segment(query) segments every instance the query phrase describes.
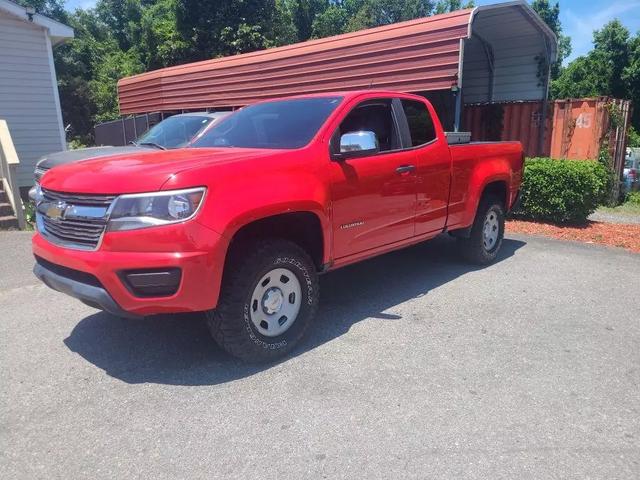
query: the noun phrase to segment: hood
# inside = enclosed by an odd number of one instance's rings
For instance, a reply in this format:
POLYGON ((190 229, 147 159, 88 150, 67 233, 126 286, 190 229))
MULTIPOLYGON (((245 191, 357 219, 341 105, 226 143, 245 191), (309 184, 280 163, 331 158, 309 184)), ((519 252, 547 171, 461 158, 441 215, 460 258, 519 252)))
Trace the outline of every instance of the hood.
POLYGON ((128 146, 107 146, 87 148, 57 152, 43 156, 38 162, 36 166, 44 170, 48 170, 54 167, 72 162, 108 156, 137 153, 152 150, 158 150, 153 147, 137 146, 132 145, 128 146))
POLYGON ((196 169, 202 169, 202 181, 199 185, 206 185, 213 175, 211 167, 216 165, 281 155, 282 150, 272 150, 229 148, 191 148, 163 151, 147 149, 130 154, 91 159, 80 162, 61 165, 46 173, 42 178, 42 186, 47 189, 72 193, 112 194, 135 193, 158 191, 170 179, 180 172, 196 169))

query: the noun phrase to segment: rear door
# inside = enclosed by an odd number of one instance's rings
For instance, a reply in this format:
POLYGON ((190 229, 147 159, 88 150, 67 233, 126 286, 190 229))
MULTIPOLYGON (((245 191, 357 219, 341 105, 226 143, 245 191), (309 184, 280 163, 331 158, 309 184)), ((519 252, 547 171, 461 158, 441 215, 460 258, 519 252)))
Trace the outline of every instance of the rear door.
POLYGON ((406 132, 407 138, 403 139, 404 144, 409 144, 415 158, 410 161, 416 165, 416 188, 417 198, 416 202, 415 235, 426 234, 442 230, 446 225, 452 165, 449 148, 441 128, 436 120, 435 113, 425 102, 408 98, 402 98, 397 102, 401 105, 399 119, 402 132, 406 132))
POLYGON ((393 99, 389 98, 367 100, 359 103, 345 116, 332 136, 331 147, 333 155, 339 150, 339 139, 342 134, 361 131, 370 131, 376 134, 379 144, 379 152, 371 155, 331 162, 332 201, 334 258, 338 259, 406 239, 414 235, 414 218, 416 207, 416 152, 404 149, 393 99))

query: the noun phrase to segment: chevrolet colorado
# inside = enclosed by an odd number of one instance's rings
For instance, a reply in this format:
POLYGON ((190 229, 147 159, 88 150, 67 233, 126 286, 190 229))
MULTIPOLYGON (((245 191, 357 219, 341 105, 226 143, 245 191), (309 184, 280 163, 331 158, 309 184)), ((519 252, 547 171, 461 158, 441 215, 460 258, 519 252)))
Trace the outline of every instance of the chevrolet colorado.
POLYGON ((300 340, 313 319, 319 302, 318 274, 449 232, 458 238, 464 255, 483 265, 494 260, 502 243, 505 213, 513 206, 520 189, 523 163, 522 146, 517 142, 450 144, 431 104, 422 97, 394 92, 369 90, 309 95, 262 102, 241 109, 196 138, 189 149, 143 152, 83 161, 58 167, 45 173, 37 193, 37 231, 33 238, 34 273, 48 286, 115 315, 134 316, 193 311, 205 312, 212 336, 228 353, 249 361, 270 361, 290 351, 300 340))

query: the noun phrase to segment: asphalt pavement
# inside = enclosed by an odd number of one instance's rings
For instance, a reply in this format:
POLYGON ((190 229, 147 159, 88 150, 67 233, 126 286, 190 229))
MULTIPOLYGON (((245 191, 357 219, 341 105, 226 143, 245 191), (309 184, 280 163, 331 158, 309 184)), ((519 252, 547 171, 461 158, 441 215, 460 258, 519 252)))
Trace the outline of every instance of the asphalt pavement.
POLYGON ((445 237, 322 276, 320 313, 303 346, 276 365, 247 366, 226 356, 210 339, 200 315, 123 320, 95 310, 39 284, 33 275, 28 233, 0 231, 0 478, 5 479, 214 479, 414 479, 639 479, 640 471, 640 256, 614 249, 514 235, 505 240, 499 262, 486 268, 469 267, 457 257, 454 241, 445 237))

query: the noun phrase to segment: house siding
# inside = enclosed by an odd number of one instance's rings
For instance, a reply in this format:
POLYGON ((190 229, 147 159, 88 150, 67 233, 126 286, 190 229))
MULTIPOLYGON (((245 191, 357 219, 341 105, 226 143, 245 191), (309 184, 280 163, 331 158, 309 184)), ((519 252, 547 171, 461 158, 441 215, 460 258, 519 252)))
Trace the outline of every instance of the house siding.
POLYGON ((61 128, 61 121, 57 99, 57 90, 51 68, 49 44, 46 31, 42 28, 14 18, 4 12, 0 12, 0 118, 6 120, 20 161, 17 182, 21 188, 33 185, 33 170, 38 159, 46 154, 65 149, 61 128))

